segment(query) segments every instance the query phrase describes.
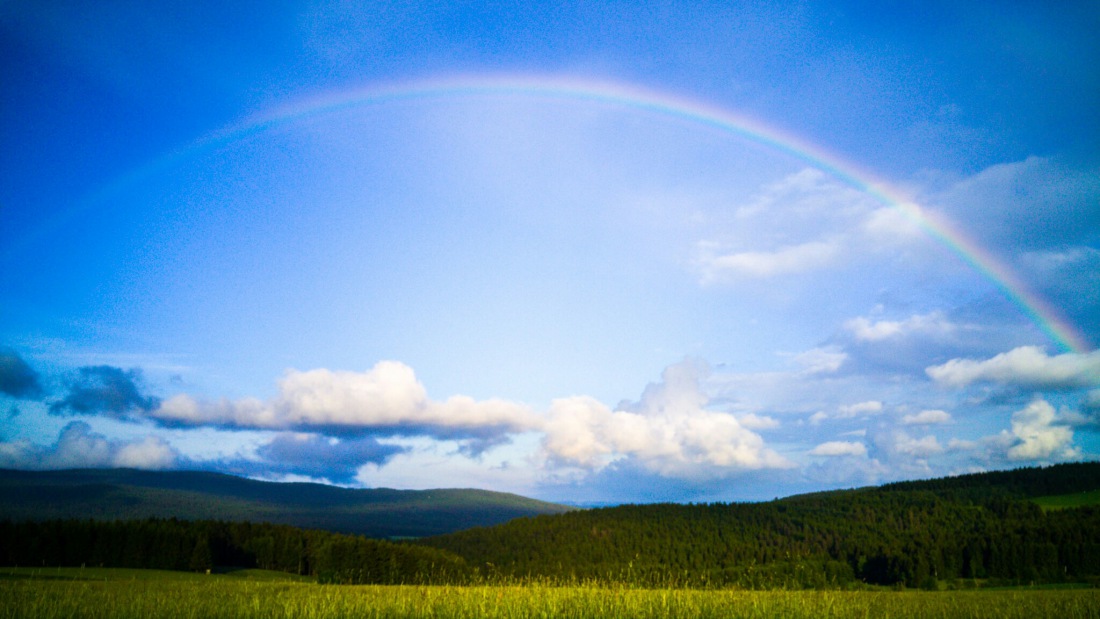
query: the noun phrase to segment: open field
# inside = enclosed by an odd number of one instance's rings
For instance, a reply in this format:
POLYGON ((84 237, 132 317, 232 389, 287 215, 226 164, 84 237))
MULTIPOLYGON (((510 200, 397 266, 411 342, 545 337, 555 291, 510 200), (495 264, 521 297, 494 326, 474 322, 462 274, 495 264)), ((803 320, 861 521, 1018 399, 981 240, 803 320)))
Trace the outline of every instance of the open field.
POLYGON ((528 586, 465 587, 431 586, 330 586, 294 581, 256 571, 209 576, 133 570, 16 570, 0 569, 0 618, 137 618, 239 619, 249 617, 318 619, 323 618, 539 618, 543 617, 608 618, 823 618, 876 617, 913 618, 991 617, 1020 618, 1053 617, 1072 619, 1100 617, 1100 590, 1084 589, 928 592, 906 591, 773 591, 769 592, 674 590, 619 588, 528 586))

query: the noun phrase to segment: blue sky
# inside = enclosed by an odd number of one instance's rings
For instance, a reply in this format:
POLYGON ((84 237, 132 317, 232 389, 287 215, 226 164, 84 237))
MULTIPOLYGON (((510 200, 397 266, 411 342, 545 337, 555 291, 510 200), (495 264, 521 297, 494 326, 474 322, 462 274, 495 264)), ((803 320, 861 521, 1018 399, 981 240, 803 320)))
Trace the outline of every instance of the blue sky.
POLYGON ((1100 84, 1095 3, 725 3, 464 4, 16 2, 0 9, 0 467, 36 469, 122 466, 216 470, 262 478, 405 488, 482 487, 571 502, 754 500, 834 487, 1096 458, 1100 451, 1100 84))

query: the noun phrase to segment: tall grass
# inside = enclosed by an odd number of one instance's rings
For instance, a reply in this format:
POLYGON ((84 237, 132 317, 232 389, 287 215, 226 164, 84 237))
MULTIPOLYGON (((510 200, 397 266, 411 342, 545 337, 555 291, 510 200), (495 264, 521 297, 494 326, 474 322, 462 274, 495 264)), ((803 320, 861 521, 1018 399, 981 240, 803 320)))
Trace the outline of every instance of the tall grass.
POLYGON ((1091 589, 1067 590, 962 591, 948 592, 838 591, 756 592, 734 591, 653 590, 624 588, 526 586, 466 587, 432 586, 335 586, 306 583, 214 578, 78 581, 25 579, 0 580, 0 618, 32 618, 146 619, 152 617, 175 619, 239 619, 256 617, 297 619, 484 618, 492 619, 579 618, 591 619, 614 618, 776 618, 781 619, 894 617, 900 619, 966 617, 1100 619, 1100 591, 1091 589))

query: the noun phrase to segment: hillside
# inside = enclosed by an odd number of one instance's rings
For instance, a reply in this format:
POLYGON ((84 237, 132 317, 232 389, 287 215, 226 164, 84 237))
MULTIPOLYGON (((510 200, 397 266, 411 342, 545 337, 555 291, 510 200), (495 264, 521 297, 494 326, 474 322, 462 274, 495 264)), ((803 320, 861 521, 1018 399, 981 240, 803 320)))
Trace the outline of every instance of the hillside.
POLYGON ((1100 508, 1089 506, 1045 512, 1030 499, 1051 492, 1078 492, 1100 489, 1100 463, 1087 463, 986 474, 792 497, 766 503, 691 505, 672 504, 628 505, 516 520, 500 526, 467 530, 418 542, 461 555, 469 565, 486 566, 505 576, 563 579, 592 579, 661 585, 671 582, 695 586, 730 585, 752 588, 834 586, 854 581, 915 587, 959 579, 996 579, 1015 583, 1100 578, 1100 508))
POLYGON ((104 520, 158 518, 266 522, 381 538, 438 535, 472 527, 495 525, 519 517, 561 513, 572 508, 505 493, 468 489, 451 489, 416 491, 385 489, 350 489, 311 483, 283 483, 265 482, 210 472, 113 470, 18 471, 0 469, 0 519, 23 520, 90 518, 104 520))

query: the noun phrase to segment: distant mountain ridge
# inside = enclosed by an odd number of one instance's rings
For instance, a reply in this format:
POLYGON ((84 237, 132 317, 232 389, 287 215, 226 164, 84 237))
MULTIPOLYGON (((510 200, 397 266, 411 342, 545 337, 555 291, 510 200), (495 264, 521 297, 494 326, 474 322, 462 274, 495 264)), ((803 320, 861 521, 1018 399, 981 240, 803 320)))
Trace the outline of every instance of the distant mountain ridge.
POLYGON ((388 489, 350 489, 314 483, 281 483, 261 481, 206 471, 149 471, 129 469, 80 469, 53 471, 25 471, 0 469, 0 519, 16 520, 81 519, 114 520, 156 517, 192 520, 215 520, 266 522, 381 538, 432 536, 480 526, 492 526, 518 517, 563 513, 574 508, 506 493, 472 489, 402 490, 388 489))

